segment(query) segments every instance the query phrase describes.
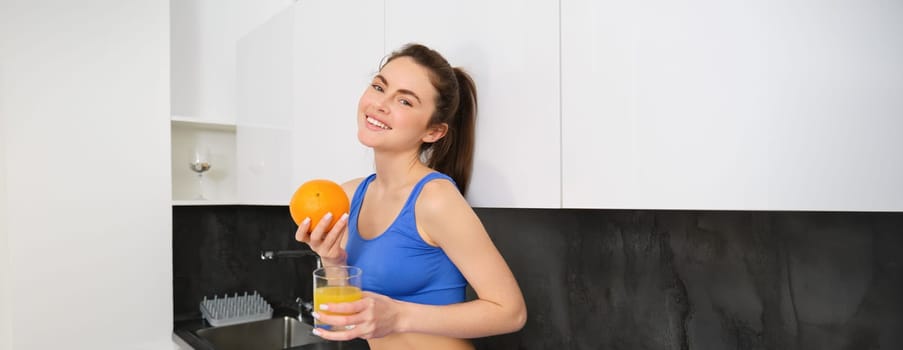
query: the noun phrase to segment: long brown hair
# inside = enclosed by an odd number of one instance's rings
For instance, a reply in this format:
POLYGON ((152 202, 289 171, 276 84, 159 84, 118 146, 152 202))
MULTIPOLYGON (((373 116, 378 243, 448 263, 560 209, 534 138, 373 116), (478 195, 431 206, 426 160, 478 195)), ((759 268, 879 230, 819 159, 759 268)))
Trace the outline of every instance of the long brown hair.
POLYGON ((428 123, 429 127, 445 123, 449 126, 446 135, 436 142, 421 144, 420 156, 430 168, 448 175, 454 180, 462 194, 466 193, 471 175, 473 160, 477 106, 476 87, 468 73, 458 67, 452 67, 441 54, 425 46, 418 44, 409 44, 391 54, 380 67, 380 69, 395 58, 410 57, 418 64, 426 68, 430 73, 430 81, 437 91, 436 108, 428 123))

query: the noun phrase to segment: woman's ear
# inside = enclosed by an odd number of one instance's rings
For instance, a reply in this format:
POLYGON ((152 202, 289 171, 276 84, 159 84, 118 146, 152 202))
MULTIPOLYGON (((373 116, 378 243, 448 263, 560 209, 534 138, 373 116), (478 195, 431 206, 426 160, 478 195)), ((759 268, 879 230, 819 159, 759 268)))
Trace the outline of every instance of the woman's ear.
POLYGON ((428 143, 433 143, 439 140, 444 137, 447 133, 448 127, 447 123, 441 123, 428 128, 426 135, 422 139, 423 142, 428 143))

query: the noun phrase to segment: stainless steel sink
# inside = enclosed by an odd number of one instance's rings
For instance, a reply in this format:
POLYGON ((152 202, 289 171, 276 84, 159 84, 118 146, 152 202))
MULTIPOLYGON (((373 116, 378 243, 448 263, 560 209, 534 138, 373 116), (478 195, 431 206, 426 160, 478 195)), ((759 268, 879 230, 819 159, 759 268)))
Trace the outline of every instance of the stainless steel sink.
POLYGON ((324 343, 325 340, 312 334, 312 326, 301 322, 296 319, 288 317, 282 317, 233 325, 208 328, 196 331, 197 335, 210 343, 218 350, 278 350, 310 344, 324 343))

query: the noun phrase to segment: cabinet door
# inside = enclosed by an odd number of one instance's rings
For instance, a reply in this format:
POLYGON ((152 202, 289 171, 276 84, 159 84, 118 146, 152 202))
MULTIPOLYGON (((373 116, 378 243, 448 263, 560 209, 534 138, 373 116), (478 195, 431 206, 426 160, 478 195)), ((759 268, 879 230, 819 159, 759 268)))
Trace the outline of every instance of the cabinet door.
POLYGON ((479 110, 477 118, 476 145, 472 182, 466 197, 473 206, 484 207, 560 208, 560 134, 558 30, 558 1, 487 1, 467 0, 444 4, 439 12, 434 2, 410 0, 386 0, 386 49, 390 52, 409 42, 418 42, 435 49, 444 55, 452 65, 462 67, 472 75, 477 86, 479 110))
POLYGON ((903 210, 903 137, 903 105, 899 97, 903 87, 903 43, 898 38, 903 29, 900 8, 884 8, 877 2, 842 1, 827 7, 815 1, 801 3, 772 0, 753 2, 735 0, 711 2, 702 7, 691 1, 652 0, 633 2, 562 0, 561 14, 563 207, 570 208, 640 208, 786 210, 903 210))
POLYGON ((371 78, 377 71, 380 60, 384 54, 383 43, 383 2, 364 0, 313 0, 300 2, 295 8, 293 57, 294 107, 291 145, 293 164, 292 181, 297 185, 314 178, 324 178, 339 182, 366 175, 373 171, 372 153, 357 140, 356 112, 359 98, 368 86, 371 78))
POLYGON ((236 151, 238 178, 237 190, 239 202, 243 204, 282 204, 287 205, 295 186, 291 179, 293 153, 291 144, 292 136, 293 86, 292 75, 294 62, 292 45, 294 13, 291 8, 280 13, 239 40, 237 46, 237 118, 236 151))

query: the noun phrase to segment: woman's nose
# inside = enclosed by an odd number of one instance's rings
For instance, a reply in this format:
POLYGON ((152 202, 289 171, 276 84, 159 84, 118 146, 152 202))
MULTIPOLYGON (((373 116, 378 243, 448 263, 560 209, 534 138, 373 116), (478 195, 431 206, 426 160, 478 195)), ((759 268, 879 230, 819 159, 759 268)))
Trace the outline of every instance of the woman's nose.
POLYGON ((389 110, 389 106, 391 99, 390 97, 386 97, 384 98, 380 98, 376 99, 375 104, 375 105, 380 112, 388 112, 389 110))

